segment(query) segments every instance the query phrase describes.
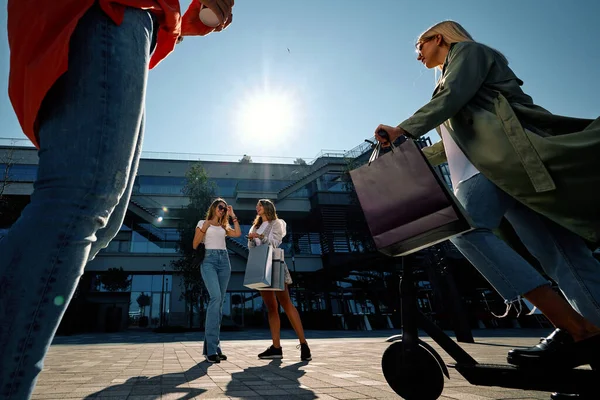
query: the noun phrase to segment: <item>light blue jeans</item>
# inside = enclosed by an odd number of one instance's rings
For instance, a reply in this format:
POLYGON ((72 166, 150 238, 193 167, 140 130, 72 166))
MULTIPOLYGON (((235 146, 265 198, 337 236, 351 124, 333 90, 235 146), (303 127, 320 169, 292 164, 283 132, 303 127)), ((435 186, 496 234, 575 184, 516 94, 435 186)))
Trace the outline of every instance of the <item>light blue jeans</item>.
POLYGON ((81 19, 71 39, 68 70, 56 83, 48 94, 38 116, 40 145, 38 174, 30 202, 5 237, 0 240, 0 399, 26 400, 30 398, 47 351, 63 315, 74 293, 86 263, 117 234, 124 218, 137 169, 142 140, 144 102, 149 60, 156 32, 154 19, 148 11, 127 9, 123 23, 118 28, 95 4, 81 19))
POLYGON ((205 328, 205 336, 203 348, 203 355, 213 355, 222 353, 220 346, 220 329, 223 310, 223 306, 231 273, 231 269, 229 257, 227 250, 223 250, 207 249, 205 257, 201 266, 201 271, 203 280, 209 294, 210 298, 206 313, 205 328))
POLYGON ((533 256, 539 261, 546 274, 554 280, 572 307, 594 324, 600 327, 600 264, 593 256, 591 251, 580 237, 528 208, 520 203, 500 189, 481 173, 457 185, 456 196, 472 219, 476 229, 451 240, 460 251, 490 283, 509 304, 519 299, 521 295, 549 283, 538 271, 502 240, 491 231, 498 228, 503 216, 510 222, 522 242, 533 256))

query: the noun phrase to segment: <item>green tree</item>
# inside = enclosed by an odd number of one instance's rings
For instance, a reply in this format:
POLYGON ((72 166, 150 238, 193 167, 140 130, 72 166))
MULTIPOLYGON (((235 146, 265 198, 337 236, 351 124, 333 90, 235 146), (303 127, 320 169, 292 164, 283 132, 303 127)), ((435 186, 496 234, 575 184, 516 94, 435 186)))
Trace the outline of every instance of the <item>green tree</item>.
POLYGON ((131 279, 129 274, 124 271, 122 267, 117 268, 109 268, 104 274, 100 275, 99 279, 99 283, 101 283, 107 291, 113 292, 120 291, 127 291, 130 287, 131 283, 131 279))
POLYGON ((11 169, 15 163, 14 148, 9 149, 5 150, 0 154, 0 215, 8 213, 10 208, 8 198, 4 193, 9 186, 13 183, 13 178, 11 173, 11 169))
POLYGON ((296 158, 293 163, 296 165, 307 165, 307 163, 304 159, 300 158, 296 158))
POLYGON ((238 161, 241 163, 251 163, 253 162, 251 156, 247 155, 244 154, 242 158, 238 161))
POLYGON ((205 214, 215 196, 215 184, 210 181, 202 164, 198 162, 191 167, 186 174, 186 178, 182 193, 189 198, 189 204, 183 210, 182 217, 179 223, 178 229, 180 237, 178 245, 178 251, 181 257, 171 262, 172 267, 181 277, 180 283, 182 291, 181 299, 185 300, 189 321, 189 327, 193 327, 194 309, 203 310, 208 296, 198 267, 194 267, 192 263, 193 257, 193 240, 197 223, 205 214))

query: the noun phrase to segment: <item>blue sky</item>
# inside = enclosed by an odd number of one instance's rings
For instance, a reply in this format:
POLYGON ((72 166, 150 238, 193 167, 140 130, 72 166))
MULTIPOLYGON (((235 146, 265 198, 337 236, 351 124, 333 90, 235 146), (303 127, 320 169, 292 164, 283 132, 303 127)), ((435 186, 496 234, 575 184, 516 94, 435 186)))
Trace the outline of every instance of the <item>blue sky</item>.
MULTIPOLYGON (((226 31, 204 37, 186 38, 169 57, 150 73, 147 97, 147 120, 144 151, 239 155, 313 158, 321 149, 349 150, 370 136, 379 123, 397 125, 429 100, 434 84, 434 73, 415 61, 414 40, 430 25, 445 19, 457 20, 479 41, 496 48, 506 55, 517 75, 525 82, 524 89, 540 105, 557 114, 590 118, 600 117, 600 66, 600 47, 597 31, 600 1, 528 0, 497 2, 485 0, 437 1, 379 0, 370 2, 354 0, 237 0, 234 10, 234 22, 226 31)), ((8 55, 6 31, 3 27, 0 40, 0 137, 23 137, 7 97, 8 55)), ((0 25, 6 26, 6 8, 4 4, 0 13, 0 25)), ((181 9, 186 9, 190 1, 183 0, 181 9)))

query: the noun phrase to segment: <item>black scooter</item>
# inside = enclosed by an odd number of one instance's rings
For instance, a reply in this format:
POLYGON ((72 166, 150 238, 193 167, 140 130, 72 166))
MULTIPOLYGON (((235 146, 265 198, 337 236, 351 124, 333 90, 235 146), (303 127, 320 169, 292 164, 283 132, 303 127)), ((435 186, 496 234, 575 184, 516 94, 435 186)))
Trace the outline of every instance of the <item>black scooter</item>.
POLYGON ((418 309, 412 267, 404 265, 400 287, 403 334, 390 337, 386 340, 393 343, 384 352, 382 360, 382 369, 387 382, 395 392, 406 400, 436 400, 441 395, 444 385, 444 375, 450 379, 448 367, 453 368, 471 384, 481 386, 495 386, 507 388, 577 394, 590 398, 600 399, 600 371, 593 366, 591 370, 577 369, 568 370, 519 368, 506 364, 480 364, 418 309), (419 339, 418 329, 425 331, 456 363, 447 366, 437 352, 427 343, 419 339))

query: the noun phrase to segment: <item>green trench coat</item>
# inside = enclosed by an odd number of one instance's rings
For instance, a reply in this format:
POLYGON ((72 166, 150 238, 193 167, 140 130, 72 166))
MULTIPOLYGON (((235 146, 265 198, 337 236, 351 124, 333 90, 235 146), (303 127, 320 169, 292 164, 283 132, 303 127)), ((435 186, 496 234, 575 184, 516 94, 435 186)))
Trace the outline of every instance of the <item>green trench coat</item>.
MULTIPOLYGON (((593 120, 572 118, 555 115, 534 104, 531 98, 521 90, 522 81, 516 77, 503 56, 487 46, 473 42, 463 42, 452 45, 444 65, 441 78, 429 103, 399 125, 411 136, 417 138, 444 123, 451 136, 476 168, 499 187, 525 205, 597 245, 600 240, 600 119, 593 120)), ((433 165, 446 161, 442 141, 422 150, 433 165)))

